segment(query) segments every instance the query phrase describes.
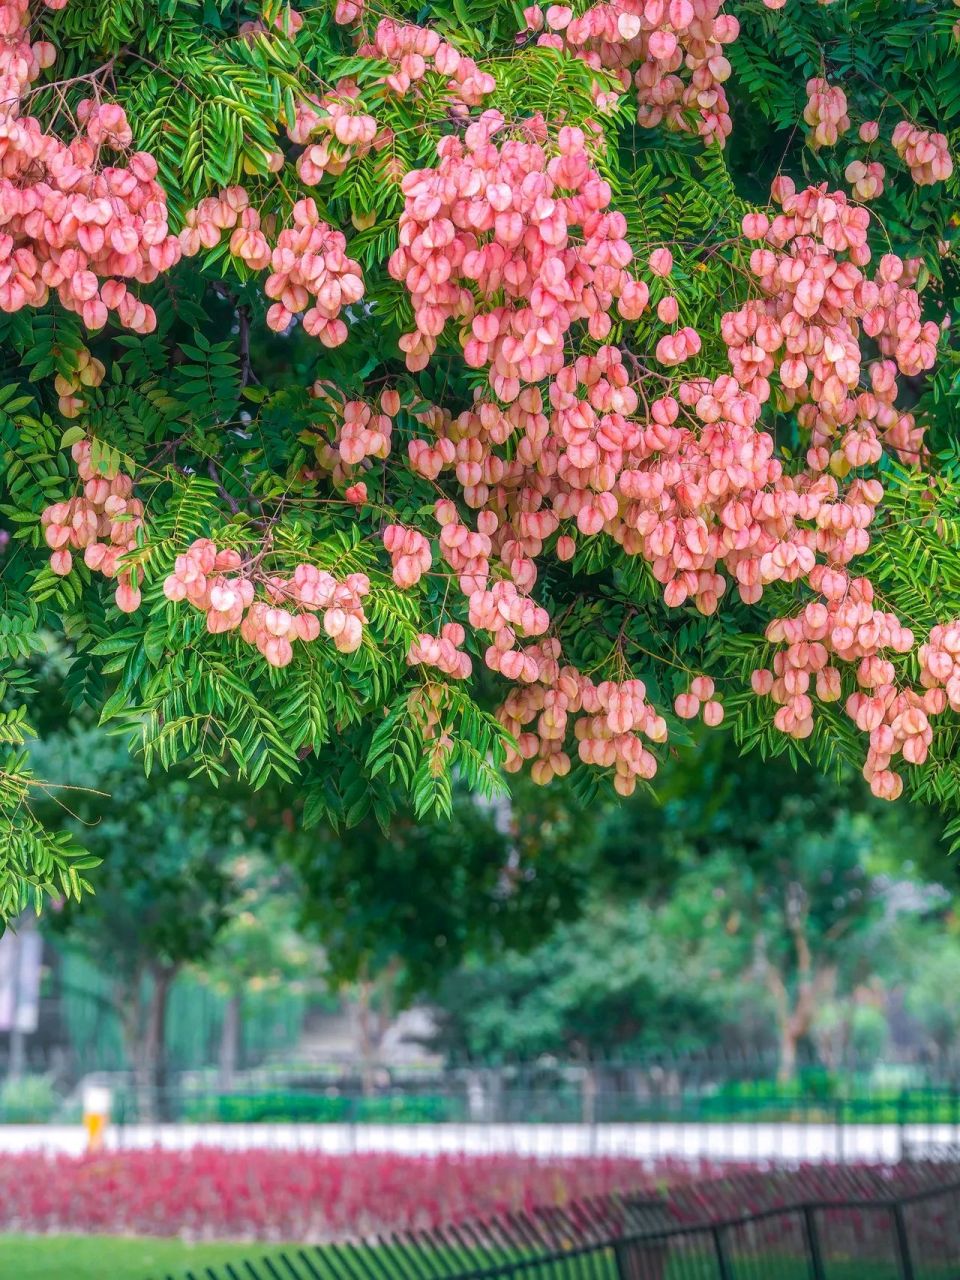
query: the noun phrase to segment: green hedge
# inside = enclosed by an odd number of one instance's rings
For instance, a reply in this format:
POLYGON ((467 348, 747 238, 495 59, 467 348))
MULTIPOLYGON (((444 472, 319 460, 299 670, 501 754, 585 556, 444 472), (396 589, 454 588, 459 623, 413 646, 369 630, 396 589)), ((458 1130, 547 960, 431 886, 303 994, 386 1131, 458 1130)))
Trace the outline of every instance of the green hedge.
POLYGON ((343 1123, 404 1123, 447 1122, 464 1118, 457 1100, 436 1096, 351 1097, 325 1095, 292 1090, 270 1090, 256 1093, 229 1093, 184 1097, 179 1116, 183 1121, 250 1123, 277 1122, 343 1123))
MULTIPOLYGON (((595 1114, 597 1122, 658 1122, 939 1123, 960 1124, 960 1091, 940 1088, 833 1090, 798 1083, 784 1086, 771 1082, 732 1082, 712 1092, 690 1088, 675 1096, 646 1099, 599 1096, 595 1114)), ((259 1091, 180 1093, 171 1098, 169 1119, 197 1123, 461 1123, 469 1119, 463 1099, 440 1095, 343 1096, 292 1088, 275 1088, 259 1091)), ((503 1120, 509 1123, 576 1123, 582 1119, 580 1096, 549 1098, 507 1093, 503 1098, 503 1120)), ((136 1121, 136 1108, 120 1098, 114 1114, 130 1122, 136 1121)))

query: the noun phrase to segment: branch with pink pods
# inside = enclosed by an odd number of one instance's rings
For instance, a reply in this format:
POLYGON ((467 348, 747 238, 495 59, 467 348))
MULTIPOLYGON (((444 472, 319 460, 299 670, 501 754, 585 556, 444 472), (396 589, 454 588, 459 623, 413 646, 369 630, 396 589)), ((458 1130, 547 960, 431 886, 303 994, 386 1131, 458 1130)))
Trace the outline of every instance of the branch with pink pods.
POLYGON ((233 548, 218 549, 210 539, 199 539, 175 560, 174 570, 164 581, 164 595, 172 602, 186 601, 206 616, 206 630, 213 635, 237 629, 243 641, 255 646, 271 666, 283 668, 292 662, 294 642, 312 643, 324 632, 340 653, 352 653, 361 646, 366 618, 361 601, 371 590, 368 576, 356 572, 340 583, 329 573, 308 563, 299 563, 289 577, 268 574, 261 569, 262 554, 245 558, 233 548))

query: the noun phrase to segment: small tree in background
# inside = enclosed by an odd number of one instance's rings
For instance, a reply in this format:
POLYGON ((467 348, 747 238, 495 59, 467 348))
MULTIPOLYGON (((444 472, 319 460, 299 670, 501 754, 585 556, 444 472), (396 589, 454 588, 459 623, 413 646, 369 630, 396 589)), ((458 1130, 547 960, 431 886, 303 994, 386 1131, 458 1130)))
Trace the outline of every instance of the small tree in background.
POLYGON ((100 860, 97 892, 78 903, 69 899, 50 918, 50 926, 79 948, 109 978, 122 1032, 125 1053, 134 1070, 139 1115, 144 1119, 161 1118, 165 1102, 164 1028, 171 985, 185 966, 207 959, 243 897, 244 888, 230 867, 253 840, 240 804, 181 771, 146 776, 119 741, 94 729, 52 737, 35 745, 31 757, 39 776, 72 777, 71 791, 50 790, 43 810, 50 821, 77 832, 100 860))
POLYGON ((307 994, 324 990, 325 959, 322 948, 306 940, 298 930, 302 908, 300 885, 287 873, 258 854, 241 854, 226 863, 235 890, 226 920, 207 955, 198 957, 193 967, 199 980, 225 998, 219 1053, 219 1082, 222 1089, 231 1087, 242 1056, 245 999, 274 991, 307 994))

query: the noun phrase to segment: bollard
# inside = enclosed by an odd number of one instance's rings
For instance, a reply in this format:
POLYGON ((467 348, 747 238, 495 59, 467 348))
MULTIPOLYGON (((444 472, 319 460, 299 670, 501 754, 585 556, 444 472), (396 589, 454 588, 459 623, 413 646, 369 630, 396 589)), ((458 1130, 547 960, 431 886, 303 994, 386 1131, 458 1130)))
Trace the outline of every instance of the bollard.
POLYGON ((111 1109, 111 1092, 108 1087, 97 1085, 87 1085, 83 1092, 83 1125, 87 1135, 87 1153, 96 1152, 102 1148, 111 1109))

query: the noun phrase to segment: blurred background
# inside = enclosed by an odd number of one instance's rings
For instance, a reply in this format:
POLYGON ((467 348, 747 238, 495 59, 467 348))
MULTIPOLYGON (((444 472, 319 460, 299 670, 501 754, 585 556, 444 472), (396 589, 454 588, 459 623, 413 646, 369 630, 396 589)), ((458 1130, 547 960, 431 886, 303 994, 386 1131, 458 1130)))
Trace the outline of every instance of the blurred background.
POLYGON ((45 794, 46 817, 76 831, 100 858, 96 894, 21 923, 0 940, 0 1119, 9 1124, 76 1123, 89 1084, 110 1087, 114 1125, 229 1122, 622 1122, 660 1119, 821 1118, 842 1102, 844 1119, 959 1119, 952 1097, 960 1081, 960 879, 940 818, 923 807, 875 803, 859 779, 824 778, 795 758, 740 757, 731 735, 715 732, 658 776, 658 793, 619 804, 519 785, 510 803, 458 797, 453 822, 434 825, 399 819, 386 835, 370 817, 341 832, 312 825, 296 792, 242 793, 175 771, 146 775, 123 741, 79 719, 67 732, 61 726, 62 666, 53 647, 43 664, 34 711, 41 737, 31 752, 38 777, 70 780, 45 794))
POLYGON ((452 820, 431 824, 400 812, 383 831, 358 795, 358 822, 337 830, 319 821, 296 787, 241 788, 192 776, 189 767, 147 772, 125 740, 99 729, 79 687, 68 691, 77 712, 64 726, 65 681, 83 680, 83 662, 65 662, 53 638, 32 669, 34 809, 51 827, 74 833, 97 858, 96 893, 20 919, 0 941, 0 1272, 25 1280, 138 1280, 164 1275, 342 1280, 405 1275, 401 1256, 459 1259, 458 1276, 487 1276, 494 1237, 503 1264, 552 1255, 555 1275, 573 1280, 566 1253, 582 1258, 583 1279, 822 1275, 851 1280, 868 1259, 880 1280, 908 1274, 946 1280, 960 1249, 960 890, 951 829, 932 808, 875 802, 860 779, 814 771, 796 749, 775 760, 741 753, 731 733, 715 729, 663 763, 656 790, 615 804, 583 788, 538 789, 518 777, 508 802, 456 794, 452 820), (482 1220, 482 1257, 453 1252, 444 1232, 482 1220), (379 1254, 388 1236, 402 1253, 379 1254))

